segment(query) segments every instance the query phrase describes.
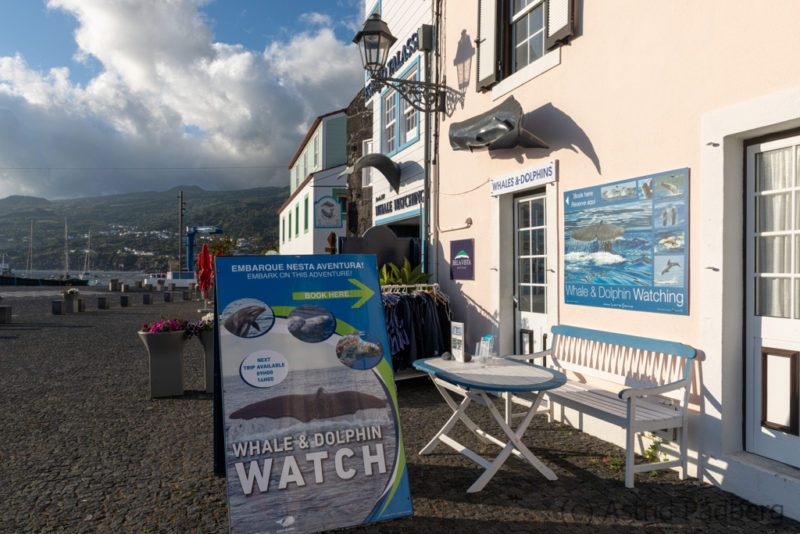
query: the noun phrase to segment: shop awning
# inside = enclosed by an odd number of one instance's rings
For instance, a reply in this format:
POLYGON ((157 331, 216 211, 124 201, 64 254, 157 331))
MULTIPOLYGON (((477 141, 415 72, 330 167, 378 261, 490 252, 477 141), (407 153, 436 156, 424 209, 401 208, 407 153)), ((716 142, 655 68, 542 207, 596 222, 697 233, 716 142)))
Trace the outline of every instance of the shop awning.
POLYGON ((374 167, 384 175, 395 192, 399 193, 400 182, 401 178, 401 169, 397 163, 387 156, 381 153, 374 153, 364 155, 357 160, 352 167, 348 167, 338 175, 341 176, 357 173, 367 167, 374 167))
POLYGON ((452 123, 449 130, 449 138, 453 150, 471 150, 485 148, 492 150, 513 148, 519 146, 527 148, 549 148, 543 141, 522 126, 523 113, 521 105, 513 96, 509 96, 506 100, 494 108, 464 121, 452 123))

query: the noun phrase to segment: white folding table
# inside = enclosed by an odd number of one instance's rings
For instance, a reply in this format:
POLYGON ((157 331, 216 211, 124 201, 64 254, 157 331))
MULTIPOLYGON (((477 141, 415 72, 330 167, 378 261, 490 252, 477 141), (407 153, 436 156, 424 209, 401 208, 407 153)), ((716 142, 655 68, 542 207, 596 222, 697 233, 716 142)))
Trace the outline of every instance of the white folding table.
POLYGON ((565 375, 557 371, 521 361, 504 358, 491 358, 485 367, 475 361, 466 363, 438 358, 429 358, 413 362, 415 368, 429 374, 436 387, 454 413, 426 446, 420 451, 420 455, 430 454, 441 441, 483 467, 485 472, 466 490, 470 493, 481 491, 511 454, 527 461, 549 480, 556 480, 556 475, 525 446, 521 439, 536 412, 545 391, 563 385, 566 380, 565 375), (446 434, 459 420, 485 443, 494 443, 502 448, 501 452, 490 462, 446 434), (466 415, 466 409, 472 400, 486 407, 509 440, 503 441, 482 430, 466 415), (523 404, 529 408, 516 429, 512 428, 512 397, 518 393, 534 393, 534 399, 523 404), (487 392, 497 393, 505 399, 505 415, 501 414, 487 392), (464 397, 459 404, 449 392, 464 397))

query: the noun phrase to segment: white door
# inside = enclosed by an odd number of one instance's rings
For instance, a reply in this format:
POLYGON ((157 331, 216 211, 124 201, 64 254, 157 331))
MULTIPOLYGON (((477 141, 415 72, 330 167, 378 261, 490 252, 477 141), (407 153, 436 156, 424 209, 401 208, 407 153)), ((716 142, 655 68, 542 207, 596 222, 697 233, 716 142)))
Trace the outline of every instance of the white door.
POLYGON ((798 360, 800 352, 800 179, 797 172, 800 167, 800 136, 748 146, 746 164, 747 189, 746 194, 746 345, 746 450, 800 468, 800 443, 798 419, 800 400, 798 392, 798 360))
POLYGON ((524 354, 543 350, 543 335, 548 332, 550 325, 548 321, 549 302, 555 295, 555 271, 548 261, 548 249, 553 247, 548 247, 548 216, 545 192, 515 199, 514 205, 515 259, 515 301, 516 307, 515 326, 515 353, 524 354))

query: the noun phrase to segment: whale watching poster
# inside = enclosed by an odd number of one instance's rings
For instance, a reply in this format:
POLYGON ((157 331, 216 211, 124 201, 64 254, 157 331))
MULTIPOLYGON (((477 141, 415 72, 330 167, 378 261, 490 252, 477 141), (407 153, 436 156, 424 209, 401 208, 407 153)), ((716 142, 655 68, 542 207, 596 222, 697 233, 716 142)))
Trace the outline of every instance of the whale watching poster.
POLYGON ((564 255, 565 273, 564 294, 565 304, 572 304, 686 315, 688 309, 689 171, 685 168, 564 192, 564 255))
POLYGON ((326 255, 284 256, 216 257, 217 297, 226 472, 230 533, 315 532, 364 524, 412 514, 412 509, 396 392, 374 255, 326 255))

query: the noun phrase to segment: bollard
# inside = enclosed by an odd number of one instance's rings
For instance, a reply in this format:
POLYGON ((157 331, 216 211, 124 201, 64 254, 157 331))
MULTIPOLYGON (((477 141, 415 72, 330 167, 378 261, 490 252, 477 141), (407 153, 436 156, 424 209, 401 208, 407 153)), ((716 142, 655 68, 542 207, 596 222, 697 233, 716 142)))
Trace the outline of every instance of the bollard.
POLYGON ((52 301, 52 314, 55 315, 63 315, 64 313, 64 301, 60 300, 56 301, 52 301))
POLYGON ((142 296, 142 300, 144 305, 147 305, 152 304, 152 295, 148 293, 144 293, 142 296))
POLYGON ((2 305, 0 308, 0 324, 10 324, 12 321, 12 307, 9 305, 2 305))
POLYGON ((120 295, 120 303, 121 307, 128 307, 130 303, 129 298, 131 298, 127 295, 120 295))
POLYGON ((97 309, 100 310, 104 310, 109 308, 108 301, 108 297, 103 296, 99 296, 97 302, 97 309))

